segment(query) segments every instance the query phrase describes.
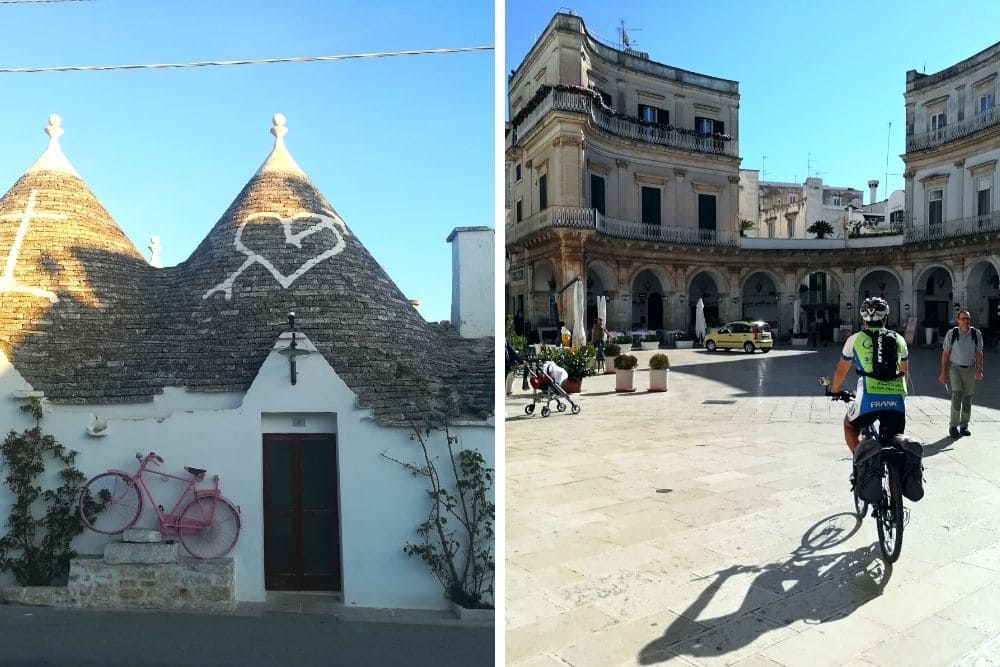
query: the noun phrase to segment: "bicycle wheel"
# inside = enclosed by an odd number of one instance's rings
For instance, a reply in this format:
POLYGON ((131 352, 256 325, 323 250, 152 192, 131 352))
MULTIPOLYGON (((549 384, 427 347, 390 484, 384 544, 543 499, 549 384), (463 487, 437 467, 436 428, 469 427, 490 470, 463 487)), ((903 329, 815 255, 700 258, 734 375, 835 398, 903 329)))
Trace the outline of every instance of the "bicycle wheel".
POLYGON ((96 476, 87 482, 81 490, 78 501, 80 516, 84 525, 95 532, 111 535, 120 533, 135 524, 142 512, 142 496, 137 486, 126 474, 118 472, 107 472, 96 476))
POLYGON ((241 527, 239 512, 229 500, 220 496, 204 496, 193 499, 183 510, 178 520, 177 531, 179 541, 193 557, 201 559, 219 558, 226 555, 232 548, 238 539, 241 527))
POLYGON ((880 548, 886 560, 891 563, 896 561, 900 555, 903 533, 903 508, 898 473, 895 466, 887 460, 886 465, 886 473, 883 477, 882 498, 880 502, 882 506, 878 516, 877 524, 880 548))

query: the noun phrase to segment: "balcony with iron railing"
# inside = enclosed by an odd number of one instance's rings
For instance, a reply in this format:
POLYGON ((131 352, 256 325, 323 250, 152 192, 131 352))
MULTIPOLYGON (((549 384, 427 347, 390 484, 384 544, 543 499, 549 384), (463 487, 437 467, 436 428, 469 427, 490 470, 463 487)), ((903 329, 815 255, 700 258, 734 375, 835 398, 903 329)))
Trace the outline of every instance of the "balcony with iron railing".
POLYGON ((1000 123, 1000 112, 995 106, 950 125, 907 137, 907 152, 916 151, 938 146, 951 141, 965 137, 983 129, 1000 123))
POLYGON ((1000 211, 989 214, 979 215, 933 224, 907 226, 904 230, 904 243, 917 243, 942 239, 973 235, 981 233, 1000 231, 1000 211))
POLYGON ((507 149, 515 146, 545 115, 554 110, 585 114, 589 117, 590 125, 614 136, 642 142, 705 153, 730 156, 737 156, 737 148, 734 141, 721 135, 706 134, 683 128, 650 124, 635 118, 620 115, 601 107, 588 90, 574 91, 557 90, 553 88, 543 93, 542 99, 533 101, 534 107, 522 118, 518 118, 516 123, 512 122, 507 138, 507 149))
POLYGON ((552 206, 520 222, 510 222, 506 225, 505 238, 508 243, 523 239, 544 229, 559 228, 591 229, 603 236, 625 240, 686 245, 713 246, 738 246, 738 235, 732 232, 716 230, 667 226, 610 218, 600 214, 596 209, 559 206, 552 206))

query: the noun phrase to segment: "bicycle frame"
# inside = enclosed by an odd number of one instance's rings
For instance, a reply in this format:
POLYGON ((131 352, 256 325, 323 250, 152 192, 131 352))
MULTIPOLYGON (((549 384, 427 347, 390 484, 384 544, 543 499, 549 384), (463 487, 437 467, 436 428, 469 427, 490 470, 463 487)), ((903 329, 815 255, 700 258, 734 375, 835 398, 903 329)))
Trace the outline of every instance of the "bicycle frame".
POLYGON ((144 457, 140 454, 135 455, 140 461, 139 467, 134 474, 112 468, 111 472, 119 472, 127 476, 144 494, 152 506, 158 517, 158 527, 161 532, 168 533, 177 532, 181 529, 202 529, 211 524, 215 509, 215 503, 212 504, 211 513, 206 520, 187 520, 182 524, 178 513, 190 498, 211 497, 219 498, 220 494, 218 474, 211 477, 215 488, 207 489, 197 489, 196 484, 204 479, 204 475, 189 478, 149 469, 149 464, 162 459, 152 452, 144 457), (157 475, 165 482, 167 478, 176 480, 185 484, 184 489, 169 512, 164 511, 163 505, 157 503, 143 476, 144 474, 157 475))

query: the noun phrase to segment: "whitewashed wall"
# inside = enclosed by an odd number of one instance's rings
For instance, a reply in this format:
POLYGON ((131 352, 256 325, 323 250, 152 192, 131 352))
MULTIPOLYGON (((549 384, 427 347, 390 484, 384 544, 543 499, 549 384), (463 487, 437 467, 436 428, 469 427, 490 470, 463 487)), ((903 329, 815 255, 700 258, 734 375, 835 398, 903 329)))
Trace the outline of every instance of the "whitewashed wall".
MULTIPOLYGON (((423 484, 397 465, 379 456, 382 451, 398 459, 417 460, 419 452, 406 429, 381 427, 372 420, 369 411, 356 408, 356 397, 320 354, 298 358, 298 384, 290 385, 288 360, 272 350, 246 395, 190 393, 180 389, 169 390, 154 402, 140 405, 72 406, 47 404, 42 428, 66 446, 79 452, 78 467, 88 478, 110 467, 133 471, 137 464, 134 453, 154 451, 165 458, 164 472, 183 473, 183 465, 203 468, 220 475, 222 492, 241 508, 243 530, 232 553, 236 566, 237 598, 242 601, 264 600, 262 432, 337 432, 343 584, 344 603, 363 607, 443 608, 447 605, 439 584, 423 563, 402 553, 405 542, 416 538, 415 527, 426 518, 428 506, 423 484), (109 423, 104 437, 89 436, 85 431, 96 414, 109 423), (292 427, 292 417, 305 416, 305 427, 292 427)), ((0 426, 19 431, 34 425, 29 416, 17 409, 26 402, 13 393, 32 389, 0 353, 0 426)), ((457 426, 464 447, 480 450, 492 467, 494 459, 494 431, 491 423, 457 426)), ((81 554, 101 553, 108 538, 86 531, 73 545, 81 554)), ((168 485, 147 476, 157 501, 169 508, 168 485)), ((5 485, 0 484, 0 520, 5 521, 13 498, 5 485)), ((155 527, 156 514, 147 507, 137 526, 155 527)), ((0 586, 13 582, 9 574, 0 572, 0 586)), ((6 475, 6 466, 0 461, 0 476, 6 475)))
POLYGON ((457 327, 463 337, 484 337, 494 335, 495 310, 494 305, 494 230, 483 227, 469 228, 455 228, 447 239, 452 243, 452 324, 457 327))

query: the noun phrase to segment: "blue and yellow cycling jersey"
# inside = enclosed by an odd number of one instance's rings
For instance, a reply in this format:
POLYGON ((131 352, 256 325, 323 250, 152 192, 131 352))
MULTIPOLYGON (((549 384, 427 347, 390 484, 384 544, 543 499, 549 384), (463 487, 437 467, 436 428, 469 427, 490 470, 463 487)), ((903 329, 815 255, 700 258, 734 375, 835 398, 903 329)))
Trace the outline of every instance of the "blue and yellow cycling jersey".
MULTIPOLYGON (((880 380, 869 375, 859 376, 856 392, 856 401, 859 415, 875 411, 890 411, 905 412, 904 398, 906 394, 905 378, 901 377, 890 380, 880 380)), ((850 335, 842 348, 841 358, 852 363, 853 367, 866 373, 871 373, 873 369, 873 336, 863 330, 850 335)), ((898 364, 908 361, 908 348, 902 336, 895 332, 878 328, 867 329, 873 334, 885 333, 896 339, 898 364)))

